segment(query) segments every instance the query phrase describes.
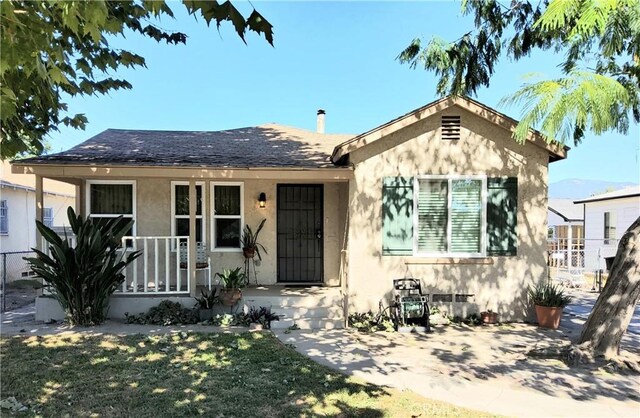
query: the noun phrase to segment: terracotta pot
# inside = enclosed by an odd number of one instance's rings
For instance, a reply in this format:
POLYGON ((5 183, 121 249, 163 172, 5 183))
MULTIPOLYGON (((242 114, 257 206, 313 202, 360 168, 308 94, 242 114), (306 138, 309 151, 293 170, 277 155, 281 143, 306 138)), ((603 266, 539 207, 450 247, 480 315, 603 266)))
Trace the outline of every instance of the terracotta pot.
POLYGON ((496 324, 498 321, 498 313, 496 312, 481 312, 480 314, 481 318, 481 322, 484 324, 496 324))
POLYGON ((243 248, 243 254, 246 259, 254 258, 256 249, 254 248, 256 247, 250 247, 246 248, 243 248))
POLYGON ((225 306, 233 306, 242 298, 242 293, 240 289, 222 289, 220 297, 221 303, 225 306))
POLYGON ((556 330, 559 326, 562 315, 563 309, 562 307, 547 307, 543 306, 535 305, 535 309, 538 322, 538 326, 556 330))

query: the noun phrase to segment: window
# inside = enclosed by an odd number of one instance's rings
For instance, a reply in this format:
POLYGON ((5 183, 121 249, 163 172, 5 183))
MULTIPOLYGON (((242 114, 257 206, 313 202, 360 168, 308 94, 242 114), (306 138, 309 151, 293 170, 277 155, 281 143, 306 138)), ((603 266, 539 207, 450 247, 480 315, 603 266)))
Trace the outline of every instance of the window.
MULTIPOLYGON (((172 227, 172 234, 176 236, 190 236, 189 208, 189 182, 172 182, 172 227)), ((204 228, 205 224, 203 203, 204 199, 203 193, 204 187, 204 183, 200 182, 196 184, 196 193, 197 197, 196 206, 196 242, 200 243, 204 242, 205 233, 204 228)))
POLYGON ((240 250, 240 241, 243 224, 243 183, 212 183, 211 187, 212 217, 212 234, 213 250, 222 251, 236 251, 240 250))
POLYGON ((509 256, 517 255, 517 237, 518 179, 514 177, 503 177, 489 178, 478 176, 433 176, 403 177, 384 177, 382 186, 382 254, 386 256, 429 256, 464 257, 509 256))
POLYGON ((0 234, 4 235, 8 235, 9 231, 8 224, 8 209, 7 200, 1 200, 0 203, 0 234))
POLYGON ((50 207, 45 207, 43 210, 43 224, 48 227, 51 228, 53 227, 54 216, 53 215, 53 209, 50 207))
POLYGON ((414 200, 414 228, 417 232, 414 237, 414 254, 421 255, 432 255, 449 254, 475 256, 484 255, 485 250, 486 188, 486 178, 478 176, 462 177, 422 176, 416 178, 415 183, 417 191, 414 200))
MULTIPOLYGON (((121 215, 125 218, 135 219, 135 181, 118 181, 95 180, 87 182, 87 206, 89 209, 89 217, 96 219, 109 218, 114 218, 121 215)), ((131 236, 135 234, 135 224, 126 235, 131 236)))
POLYGON ((604 212, 604 244, 606 245, 611 244, 615 244, 616 234, 616 212, 604 212))

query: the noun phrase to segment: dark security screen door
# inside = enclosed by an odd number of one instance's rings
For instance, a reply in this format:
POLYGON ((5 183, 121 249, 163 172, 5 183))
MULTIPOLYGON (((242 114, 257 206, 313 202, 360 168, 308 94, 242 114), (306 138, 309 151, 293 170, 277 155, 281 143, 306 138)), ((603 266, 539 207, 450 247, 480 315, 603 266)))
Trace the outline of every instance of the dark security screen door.
POLYGON ((323 276, 323 185, 278 185, 277 206, 277 235, 278 281, 288 283, 322 283, 323 276))

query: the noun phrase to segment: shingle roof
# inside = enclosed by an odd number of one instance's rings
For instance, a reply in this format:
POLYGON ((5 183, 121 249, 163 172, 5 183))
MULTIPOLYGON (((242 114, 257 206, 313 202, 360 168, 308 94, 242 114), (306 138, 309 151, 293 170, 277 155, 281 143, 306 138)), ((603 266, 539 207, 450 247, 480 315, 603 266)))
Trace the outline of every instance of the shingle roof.
POLYGON ((575 205, 571 199, 548 199, 548 209, 553 212, 562 217, 566 221, 583 221, 583 206, 576 204, 575 205))
POLYGON ((574 201, 574 203, 584 203, 598 201, 618 199, 622 198, 640 196, 640 185, 627 187, 619 190, 595 195, 588 198, 574 201))
POLYGON ((330 156, 335 146, 349 139, 352 135, 321 134, 296 128, 274 124, 267 124, 259 126, 219 131, 166 131, 109 129, 66 151, 49 155, 20 160, 19 163, 78 164, 108 165, 187 166, 217 167, 221 168, 294 167, 325 168, 333 167, 330 156))

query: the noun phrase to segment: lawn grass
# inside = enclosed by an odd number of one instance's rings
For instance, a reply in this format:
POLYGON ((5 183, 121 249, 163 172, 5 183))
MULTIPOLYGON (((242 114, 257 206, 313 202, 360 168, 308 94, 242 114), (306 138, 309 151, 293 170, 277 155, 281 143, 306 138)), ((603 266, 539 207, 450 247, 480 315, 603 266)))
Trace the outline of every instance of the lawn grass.
POLYGON ((200 415, 218 417, 345 416, 388 417, 437 416, 477 417, 485 414, 437 401, 428 400, 410 392, 402 392, 374 385, 343 375, 314 362, 282 344, 271 333, 214 334, 181 333, 162 336, 122 336, 69 334, 58 336, 4 337, 0 343, 0 385, 3 399, 13 396, 29 408, 25 415, 62 416, 148 417, 169 416, 175 417, 200 415))

